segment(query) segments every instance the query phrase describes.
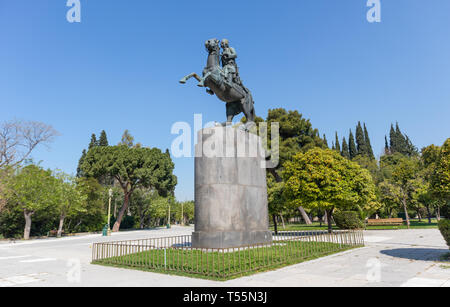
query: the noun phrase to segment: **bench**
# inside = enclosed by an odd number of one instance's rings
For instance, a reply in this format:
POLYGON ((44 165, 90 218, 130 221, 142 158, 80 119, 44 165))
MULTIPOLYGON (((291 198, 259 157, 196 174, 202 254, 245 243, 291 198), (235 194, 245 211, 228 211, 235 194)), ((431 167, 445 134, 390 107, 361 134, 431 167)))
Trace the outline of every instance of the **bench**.
POLYGON ((367 226, 380 226, 391 225, 396 226, 403 225, 403 219, 401 218, 393 218, 389 219, 371 219, 367 220, 367 226))

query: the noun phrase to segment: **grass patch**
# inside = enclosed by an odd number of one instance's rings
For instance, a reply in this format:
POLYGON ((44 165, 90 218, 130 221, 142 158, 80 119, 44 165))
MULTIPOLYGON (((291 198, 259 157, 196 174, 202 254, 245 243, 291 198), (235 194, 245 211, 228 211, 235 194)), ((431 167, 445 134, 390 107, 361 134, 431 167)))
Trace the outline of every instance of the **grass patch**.
POLYGON ((265 246, 245 249, 231 249, 223 251, 210 251, 195 249, 179 249, 173 248, 164 250, 156 249, 116 257, 112 257, 91 262, 95 264, 160 273, 223 281, 267 271, 337 253, 354 248, 359 246, 346 245, 327 242, 306 242, 298 241, 279 241, 269 246, 265 246))
MULTIPOLYGON (((301 224, 287 224, 285 228, 282 227, 282 225, 278 225, 278 231, 304 231, 323 230, 327 230, 328 226, 324 224, 320 225, 321 224, 316 222, 311 225, 301 224)), ((437 220, 433 219, 431 224, 428 223, 428 220, 423 220, 420 222, 416 220, 410 220, 410 229, 437 229, 438 225, 437 220)), ((367 226, 365 230, 391 230, 404 229, 408 229, 405 222, 404 225, 396 226, 387 225, 379 226, 367 226)), ((338 230, 339 229, 336 225, 332 225, 334 230, 338 230)), ((274 230, 273 224, 270 228, 271 231, 275 231, 274 230)))

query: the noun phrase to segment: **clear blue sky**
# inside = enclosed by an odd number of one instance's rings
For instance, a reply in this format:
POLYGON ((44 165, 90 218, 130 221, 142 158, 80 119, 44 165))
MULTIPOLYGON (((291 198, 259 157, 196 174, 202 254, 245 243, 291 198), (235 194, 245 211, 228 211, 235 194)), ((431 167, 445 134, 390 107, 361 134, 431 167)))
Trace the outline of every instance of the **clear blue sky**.
MULTIPOLYGON (((66 0, 0 0, 0 121, 13 119, 36 120, 51 124, 61 133, 49 150, 40 148, 32 157, 44 166, 74 173, 82 150, 87 147, 91 134, 106 130, 110 143, 117 144, 124 129, 129 129, 137 141, 151 147, 170 148, 173 138, 169 130, 175 121, 193 122, 193 113, 202 113, 205 121, 225 121, 225 105, 195 86, 195 82, 182 86, 177 81, 186 74, 195 71, 200 74, 207 60, 203 42, 209 38, 229 38, 232 46, 236 48, 242 78, 255 97, 257 115, 265 117, 269 108, 298 109, 331 143, 335 130, 342 136, 360 120, 366 122, 376 154, 380 154, 391 123, 396 121, 419 148, 432 143, 441 145, 450 133, 450 0, 382 0, 382 22, 370 24, 366 19, 366 0, 339 1, 331 0, 247 1, 175 0, 154 1, 140 0, 82 0, 82 22, 71 24, 66 21, 66 0)), ((180 200, 193 199, 193 159, 174 159, 179 183, 176 194, 180 200)))

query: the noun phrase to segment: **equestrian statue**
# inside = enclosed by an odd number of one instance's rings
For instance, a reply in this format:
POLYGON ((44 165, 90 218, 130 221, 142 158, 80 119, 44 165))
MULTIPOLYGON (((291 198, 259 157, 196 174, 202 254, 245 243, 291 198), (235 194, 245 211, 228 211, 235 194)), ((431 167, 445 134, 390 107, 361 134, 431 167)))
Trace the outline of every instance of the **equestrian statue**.
POLYGON ((180 83, 185 84, 187 80, 193 77, 199 81, 198 86, 207 88, 206 92, 211 95, 215 94, 218 98, 226 103, 226 109, 227 121, 224 125, 231 125, 234 117, 242 112, 248 121, 244 128, 248 130, 254 125, 255 115, 254 102, 251 93, 243 84, 239 75, 239 70, 236 62, 237 54, 234 48, 230 47, 228 39, 223 39, 221 43, 216 39, 208 39, 205 44, 208 54, 207 65, 203 71, 203 78, 195 73, 191 73, 180 80, 180 83))

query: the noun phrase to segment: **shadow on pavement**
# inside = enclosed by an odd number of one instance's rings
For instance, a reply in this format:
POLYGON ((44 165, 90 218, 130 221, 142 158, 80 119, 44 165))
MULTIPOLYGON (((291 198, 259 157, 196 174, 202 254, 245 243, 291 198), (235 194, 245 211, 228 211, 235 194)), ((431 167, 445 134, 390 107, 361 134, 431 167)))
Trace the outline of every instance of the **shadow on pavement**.
POLYGON ((408 259, 412 260, 433 261, 439 261, 441 256, 447 253, 449 253, 449 249, 442 249, 420 248, 398 248, 400 249, 383 250, 379 252, 383 254, 394 257, 408 259))

